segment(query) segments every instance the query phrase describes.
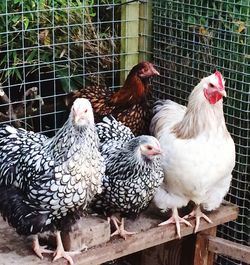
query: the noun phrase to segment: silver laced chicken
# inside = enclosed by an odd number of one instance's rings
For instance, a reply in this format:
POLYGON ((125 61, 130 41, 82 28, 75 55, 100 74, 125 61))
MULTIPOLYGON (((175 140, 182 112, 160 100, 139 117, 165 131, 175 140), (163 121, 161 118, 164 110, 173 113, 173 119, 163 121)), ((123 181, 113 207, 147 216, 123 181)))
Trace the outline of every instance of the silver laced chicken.
POLYGON ((106 167, 105 175, 102 180, 102 193, 97 196, 92 208, 98 212, 106 214, 113 222, 117 230, 112 235, 118 234, 126 240, 126 236, 135 233, 124 230, 124 218, 133 218, 139 215, 142 211, 146 209, 153 197, 156 190, 160 185, 163 179, 163 171, 160 162, 161 149, 158 141, 155 137, 145 135, 135 137, 129 128, 111 116, 103 118, 103 122, 97 124, 97 129, 101 144, 101 153, 105 159, 106 167), (114 214, 120 214, 121 220, 119 220, 114 214))
POLYGON ((0 125, 0 211, 2 215, 16 230, 18 234, 25 235, 34 235, 33 248, 38 257, 43 258, 42 253, 51 252, 39 246, 38 234, 47 231, 51 231, 56 232, 57 248, 54 254, 54 260, 64 257, 73 265, 73 260, 69 253, 65 252, 61 240, 60 232, 72 224, 75 218, 75 214, 78 210, 82 211, 96 194, 101 191, 101 179, 105 169, 104 162, 99 150, 99 140, 96 132, 92 108, 90 102, 86 99, 75 99, 68 119, 64 125, 56 134, 53 138, 48 138, 38 133, 30 132, 23 129, 16 129, 8 125, 0 125))

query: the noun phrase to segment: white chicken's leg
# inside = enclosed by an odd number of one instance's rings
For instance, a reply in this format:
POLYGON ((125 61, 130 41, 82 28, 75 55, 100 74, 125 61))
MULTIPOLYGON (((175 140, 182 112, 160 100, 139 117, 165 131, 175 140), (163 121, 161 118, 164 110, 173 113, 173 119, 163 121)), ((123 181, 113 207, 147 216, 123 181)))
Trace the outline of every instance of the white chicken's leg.
POLYGON ((122 217, 120 222, 117 217, 113 216, 111 216, 110 219, 114 224, 116 228, 116 231, 111 234, 111 237, 115 235, 120 235, 122 237, 126 240, 126 236, 128 235, 132 235, 138 233, 136 232, 130 232, 125 230, 124 225, 124 217, 123 219, 122 217))
POLYGON ((185 219, 180 217, 178 213, 178 210, 175 206, 172 210, 172 215, 168 220, 163 222, 158 225, 159 226, 167 225, 173 223, 177 224, 176 225, 177 234, 179 238, 181 238, 180 229, 180 223, 183 223, 187 225, 187 226, 191 226, 192 227, 191 223, 186 220, 185 219))
MULTIPOLYGON (((197 206, 191 213, 186 216, 189 217, 195 217, 196 221, 195 230, 194 228, 194 232, 195 234, 198 230, 200 223, 200 219, 203 218, 209 223, 212 223, 211 219, 201 211, 200 206, 197 206)), ((186 218, 185 216, 184 218, 186 218)))
POLYGON ((32 248, 36 255, 41 259, 43 259, 43 255, 41 254, 46 253, 53 253, 53 251, 51 250, 49 250, 44 247, 40 246, 38 238, 38 235, 34 235, 32 242, 32 248))
POLYGON ((80 253, 81 252, 66 252, 64 249, 61 238, 60 231, 57 231, 56 234, 56 238, 57 246, 56 250, 53 255, 54 257, 53 261, 55 261, 59 259, 60 258, 64 258, 68 261, 70 265, 73 265, 74 263, 72 257, 69 255, 72 255, 80 253))

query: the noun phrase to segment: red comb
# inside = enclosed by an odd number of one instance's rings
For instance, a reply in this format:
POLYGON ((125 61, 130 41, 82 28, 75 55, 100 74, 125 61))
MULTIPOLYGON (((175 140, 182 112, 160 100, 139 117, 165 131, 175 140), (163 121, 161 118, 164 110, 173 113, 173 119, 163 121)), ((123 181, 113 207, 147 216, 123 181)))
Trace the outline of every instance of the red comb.
POLYGON ((218 80, 219 85, 222 89, 224 87, 222 74, 218 71, 217 71, 214 73, 218 80))

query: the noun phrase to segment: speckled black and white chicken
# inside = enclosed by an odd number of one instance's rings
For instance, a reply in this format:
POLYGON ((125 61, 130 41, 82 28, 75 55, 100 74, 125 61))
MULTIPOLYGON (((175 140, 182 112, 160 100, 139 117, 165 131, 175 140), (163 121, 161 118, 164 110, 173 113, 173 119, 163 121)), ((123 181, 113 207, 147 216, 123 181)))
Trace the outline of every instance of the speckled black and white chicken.
POLYGON ((93 208, 99 213, 103 213, 112 219, 117 229, 112 235, 119 234, 126 239, 126 235, 134 233, 125 230, 124 225, 124 217, 135 217, 148 206, 156 190, 163 180, 163 173, 160 162, 160 155, 161 151, 159 143, 155 137, 146 135, 135 137, 129 128, 123 125, 111 116, 103 118, 103 122, 97 124, 97 129, 101 144, 101 152, 105 159, 106 169, 103 179, 103 190, 101 194, 97 196, 96 200, 93 204, 93 208), (118 212, 121 217, 121 221, 113 215, 118 212))
POLYGON ((0 209, 3 218, 8 220, 9 224, 13 226, 19 234, 26 235, 34 235, 33 249, 38 256, 42 259, 42 253, 48 252, 40 247, 38 239, 38 233, 48 231, 56 231, 57 244, 57 248, 54 254, 54 260, 63 257, 73 264, 70 254, 64 251, 61 240, 60 231, 72 224, 71 216, 80 209, 84 209, 89 202, 99 192, 101 192, 101 179, 105 169, 104 161, 99 151, 99 141, 94 122, 93 112, 90 102, 86 99, 81 98, 76 100, 73 104, 70 115, 67 121, 61 129, 60 129, 53 138, 48 138, 40 134, 27 131, 23 129, 16 129, 8 125, 1 125, 0 130, 0 209))

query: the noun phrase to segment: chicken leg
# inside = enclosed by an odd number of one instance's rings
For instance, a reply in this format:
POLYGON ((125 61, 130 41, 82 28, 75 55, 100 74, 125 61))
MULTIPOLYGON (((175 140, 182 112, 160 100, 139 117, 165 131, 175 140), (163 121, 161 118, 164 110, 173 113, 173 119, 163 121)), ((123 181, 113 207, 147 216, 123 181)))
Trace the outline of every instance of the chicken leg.
POLYGON ((110 221, 111 219, 114 224, 116 228, 115 233, 114 231, 111 235, 111 237, 115 235, 119 235, 126 240, 127 235, 132 235, 138 233, 136 232, 130 232, 125 230, 124 225, 124 218, 121 218, 121 222, 117 217, 114 216, 111 216, 109 219, 110 221))
POLYGON ((38 235, 34 235, 32 242, 32 248, 36 255, 41 259, 43 259, 43 255, 41 254, 46 253, 53 253, 53 251, 51 250, 49 250, 44 247, 40 246, 38 238, 38 235))
POLYGON ((194 228, 194 232, 195 234, 198 230, 200 223, 200 219, 203 218, 209 223, 212 223, 211 219, 206 215, 203 213, 202 212, 200 206, 197 206, 191 213, 184 217, 184 218, 191 217, 195 217, 196 221, 195 230, 194 228))
POLYGON ((71 252, 67 252, 65 251, 62 243, 60 231, 57 231, 56 234, 56 238, 57 246, 56 250, 53 255, 54 256, 53 261, 55 261, 59 259, 60 258, 64 258, 68 261, 70 265, 73 265, 74 263, 72 257, 70 255, 78 254, 80 253, 79 251, 71 252))
POLYGON ((179 238, 181 238, 180 229, 180 223, 183 223, 187 225, 188 226, 192 227, 191 223, 186 220, 184 219, 186 218, 181 218, 178 213, 178 209, 175 207, 173 208, 172 209, 172 215, 168 220, 163 222, 158 225, 159 226, 167 225, 173 223, 177 224, 176 225, 177 234, 179 238))

